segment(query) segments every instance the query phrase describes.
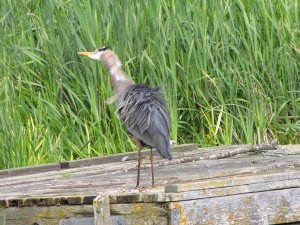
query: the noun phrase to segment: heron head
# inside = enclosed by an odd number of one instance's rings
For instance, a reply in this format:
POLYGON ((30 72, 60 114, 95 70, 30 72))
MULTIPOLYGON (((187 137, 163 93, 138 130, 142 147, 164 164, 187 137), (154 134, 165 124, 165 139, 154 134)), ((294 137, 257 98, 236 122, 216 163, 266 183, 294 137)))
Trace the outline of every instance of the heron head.
POLYGON ((87 56, 92 59, 97 60, 101 62, 102 60, 102 56, 106 53, 112 50, 111 49, 109 46, 104 46, 104 47, 97 49, 93 52, 79 52, 77 53, 83 56, 87 56))

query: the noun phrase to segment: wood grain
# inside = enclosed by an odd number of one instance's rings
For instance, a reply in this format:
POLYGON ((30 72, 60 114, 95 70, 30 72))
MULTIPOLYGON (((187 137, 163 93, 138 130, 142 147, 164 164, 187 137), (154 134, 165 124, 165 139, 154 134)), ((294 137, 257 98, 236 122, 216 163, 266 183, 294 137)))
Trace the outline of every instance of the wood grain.
MULTIPOLYGON (((102 209, 116 218, 121 215, 122 221, 127 224, 143 224, 142 221, 149 221, 149 224, 211 224, 239 224, 260 224, 290 222, 296 221, 296 217, 300 218, 299 197, 300 189, 300 145, 282 146, 279 152, 277 147, 273 149, 269 148, 264 150, 260 148, 247 145, 239 146, 224 146, 212 148, 198 149, 193 145, 179 146, 173 153, 174 160, 170 162, 160 159, 157 154, 154 158, 156 188, 151 188, 151 177, 148 154, 144 152, 141 177, 141 190, 135 190, 136 172, 136 157, 135 153, 117 155, 112 157, 82 160, 62 164, 48 165, 4 171, 0 171, 0 222, 5 218, 6 224, 58 224, 61 220, 71 218, 86 218, 94 216, 93 202, 96 197, 107 205, 102 209), (104 195, 108 197, 101 200, 104 195), (263 213, 258 211, 266 209, 263 213), (250 204, 245 204, 246 199, 250 204), (267 207, 263 209, 260 205, 267 207)), ((105 215, 97 212, 100 205, 94 202, 96 215, 105 215)))

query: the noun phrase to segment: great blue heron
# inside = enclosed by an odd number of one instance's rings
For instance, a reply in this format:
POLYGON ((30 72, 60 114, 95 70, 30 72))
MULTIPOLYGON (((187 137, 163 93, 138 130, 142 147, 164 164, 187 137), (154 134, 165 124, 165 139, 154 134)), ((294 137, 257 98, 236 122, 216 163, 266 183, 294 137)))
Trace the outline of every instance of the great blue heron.
POLYGON ((121 67, 122 65, 117 55, 112 50, 110 47, 105 46, 92 52, 79 52, 79 54, 102 62, 109 73, 115 94, 111 99, 117 103, 117 110, 123 123, 124 123, 127 129, 133 136, 137 145, 138 155, 137 157, 138 163, 137 179, 136 188, 139 188, 141 157, 141 151, 142 145, 150 146, 151 152, 150 159, 151 163, 152 185, 154 187, 153 157, 152 148, 157 149, 161 156, 170 160, 172 159, 170 148, 170 117, 166 107, 166 102, 163 98, 161 88, 151 88, 150 86, 142 84, 136 84, 122 71, 121 67))

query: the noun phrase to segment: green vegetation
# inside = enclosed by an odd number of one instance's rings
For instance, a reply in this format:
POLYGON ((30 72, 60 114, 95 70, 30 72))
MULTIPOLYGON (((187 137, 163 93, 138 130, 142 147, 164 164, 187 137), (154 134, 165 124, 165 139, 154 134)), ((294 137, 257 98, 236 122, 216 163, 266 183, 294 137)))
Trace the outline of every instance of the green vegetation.
POLYGON ((123 62, 125 71, 137 82, 163 87, 167 98, 172 119, 172 139, 176 139, 180 143, 195 142, 202 146, 209 146, 225 144, 259 143, 277 138, 281 144, 300 143, 300 5, 298 1, 290 0, 259 0, 215 1, 205 0, 171 1, 161 0, 129 1, 55 0, 51 1, 35 0, 18 1, 14 0, 5 0, 0 3, 0 60, 0 168, 8 168, 96 156, 134 150, 134 144, 119 121, 113 105, 107 105, 105 101, 113 94, 108 74, 99 63, 78 56, 76 51, 93 50, 109 43, 118 54, 123 62))

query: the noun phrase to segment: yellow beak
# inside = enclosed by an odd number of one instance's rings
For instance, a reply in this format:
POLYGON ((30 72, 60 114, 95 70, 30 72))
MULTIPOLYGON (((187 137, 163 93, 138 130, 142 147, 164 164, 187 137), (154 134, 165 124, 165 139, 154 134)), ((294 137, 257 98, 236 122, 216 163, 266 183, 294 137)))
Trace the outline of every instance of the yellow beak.
POLYGON ((78 52, 79 55, 85 56, 89 56, 95 54, 95 52, 78 52))

